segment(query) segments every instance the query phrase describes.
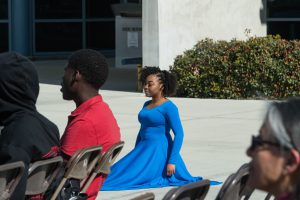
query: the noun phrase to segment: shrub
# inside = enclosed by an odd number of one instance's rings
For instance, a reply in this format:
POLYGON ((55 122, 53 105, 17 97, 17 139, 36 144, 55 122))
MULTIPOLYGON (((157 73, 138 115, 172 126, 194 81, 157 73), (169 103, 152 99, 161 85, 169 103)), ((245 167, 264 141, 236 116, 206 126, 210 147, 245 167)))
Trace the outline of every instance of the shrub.
POLYGON ((171 72, 176 73, 178 80, 178 96, 201 98, 224 98, 228 99, 239 98, 256 98, 260 97, 275 98, 284 98, 288 96, 296 96, 300 94, 299 88, 300 84, 300 42, 296 40, 290 41, 282 39, 278 36, 268 36, 264 37, 254 37, 250 38, 246 41, 233 40, 229 42, 225 41, 219 41, 215 42, 209 38, 198 42, 193 49, 185 51, 183 55, 179 55, 175 59, 174 65, 170 67, 171 72))

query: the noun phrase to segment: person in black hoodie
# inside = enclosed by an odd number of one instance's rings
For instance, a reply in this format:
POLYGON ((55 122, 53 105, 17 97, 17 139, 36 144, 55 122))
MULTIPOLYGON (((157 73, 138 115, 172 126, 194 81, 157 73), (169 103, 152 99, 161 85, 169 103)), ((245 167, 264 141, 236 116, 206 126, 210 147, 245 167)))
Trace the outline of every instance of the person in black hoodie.
POLYGON ((57 126, 38 112, 35 106, 39 92, 39 82, 37 72, 32 62, 25 57, 17 53, 0 53, 0 124, 3 128, 0 135, 0 164, 10 163, 17 161, 23 161, 25 165, 25 172, 14 193, 10 199, 13 200, 21 200, 25 198, 25 193, 28 168, 30 163, 39 160, 57 156, 59 148, 59 132, 57 126))

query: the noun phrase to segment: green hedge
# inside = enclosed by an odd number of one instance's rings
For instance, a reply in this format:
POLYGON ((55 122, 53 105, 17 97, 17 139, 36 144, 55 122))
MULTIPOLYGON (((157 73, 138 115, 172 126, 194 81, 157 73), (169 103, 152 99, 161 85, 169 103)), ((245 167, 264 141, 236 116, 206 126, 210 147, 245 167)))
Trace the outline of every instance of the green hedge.
POLYGON ((282 39, 278 36, 268 36, 264 37, 254 37, 250 38, 246 41, 233 40, 229 42, 225 41, 214 41, 210 39, 206 39, 199 42, 191 49, 176 57, 174 64, 169 69, 177 75, 179 85, 177 96, 201 98, 224 98, 228 99, 239 98, 284 98, 288 96, 296 96, 300 94, 300 42, 297 40, 289 41, 282 39))

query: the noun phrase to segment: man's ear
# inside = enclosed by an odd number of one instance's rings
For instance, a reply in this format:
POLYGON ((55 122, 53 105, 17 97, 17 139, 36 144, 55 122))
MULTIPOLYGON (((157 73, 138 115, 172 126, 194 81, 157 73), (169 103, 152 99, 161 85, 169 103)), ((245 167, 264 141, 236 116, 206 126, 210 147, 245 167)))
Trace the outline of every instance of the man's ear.
POLYGON ((298 170, 299 168, 300 170, 300 153, 295 149, 291 149, 287 159, 286 166, 286 170, 290 173, 292 173, 298 170))
POLYGON ((76 69, 73 73, 71 81, 71 86, 77 81, 80 79, 81 79, 81 75, 79 71, 77 70, 76 69))
POLYGON ((75 70, 73 75, 74 77, 73 76, 74 80, 76 80, 77 81, 81 79, 82 77, 81 73, 77 70, 75 70))

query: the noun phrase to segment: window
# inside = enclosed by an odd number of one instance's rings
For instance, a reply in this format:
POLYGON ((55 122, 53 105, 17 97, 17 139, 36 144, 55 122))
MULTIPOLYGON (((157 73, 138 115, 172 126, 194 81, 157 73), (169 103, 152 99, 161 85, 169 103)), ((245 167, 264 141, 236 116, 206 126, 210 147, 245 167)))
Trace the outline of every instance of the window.
POLYGON ((35 18, 38 19, 75 19, 82 18, 82 0, 35 0, 35 18))
POLYGON ((0 20, 3 19, 7 20, 8 18, 8 0, 1 0, 0 3, 0 20))
POLYGON ((292 40, 293 39, 300 39, 300 21, 296 22, 290 22, 287 21, 283 22, 269 22, 268 25, 268 34, 270 34, 274 35, 278 34, 283 38, 292 40))
POLYGON ((278 34, 283 38, 291 40, 292 39, 300 39, 300 32, 299 28, 300 22, 300 1, 298 0, 268 0, 267 3, 267 9, 268 7, 267 14, 267 30, 268 34, 270 34, 274 35, 278 34))
POLYGON ((142 1, 140 0, 127 0, 128 3, 140 3, 142 1))
POLYGON ((103 50, 109 54, 113 53, 115 46, 115 17, 111 8, 111 4, 120 3, 120 0, 34 0, 34 5, 35 17, 33 20, 34 34, 35 44, 33 48, 34 54, 43 52, 45 54, 53 52, 71 52, 83 48, 90 48, 99 50, 103 50))
POLYGON ((9 43, 8 40, 9 42, 8 31, 8 23, 0 23, 0 40, 1 38, 0 43, 0 52, 3 52, 8 51, 9 47, 9 43))
POLYGON ((0 0, 0 52, 4 52, 9 50, 9 28, 8 11, 8 0, 0 0))
POLYGON ((36 26, 36 51, 41 52, 49 52, 60 51, 64 52, 77 50, 82 48, 82 24, 80 23, 37 23, 36 26))
POLYGON ((102 17, 110 18, 114 18, 114 15, 111 8, 111 4, 118 3, 120 2, 117 0, 87 0, 86 3, 87 3, 86 8, 86 17, 89 18, 104 18, 102 17))
POLYGON ((114 49, 115 47, 115 22, 113 21, 111 22, 88 22, 86 27, 87 37, 87 48, 97 49, 101 50, 102 49, 114 49))
POLYGON ((279 0, 274 0, 272 1, 268 1, 268 17, 271 18, 299 18, 300 16, 300 1, 298 0, 283 0, 285 1, 279 0))

